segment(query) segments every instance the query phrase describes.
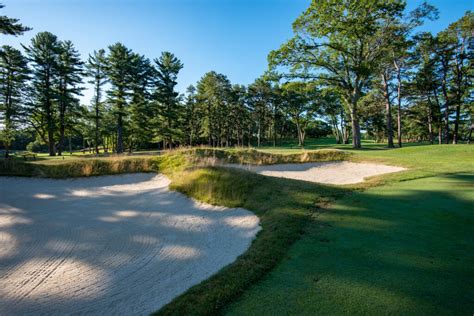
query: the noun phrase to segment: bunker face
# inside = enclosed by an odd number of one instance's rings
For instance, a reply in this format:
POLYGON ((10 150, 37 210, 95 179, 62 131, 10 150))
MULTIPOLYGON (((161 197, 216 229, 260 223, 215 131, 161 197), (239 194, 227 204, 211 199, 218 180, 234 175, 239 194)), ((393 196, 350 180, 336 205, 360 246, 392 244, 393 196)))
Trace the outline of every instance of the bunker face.
POLYGON ((256 165, 226 165, 229 167, 239 168, 260 174, 269 176, 287 178, 327 184, 336 184, 340 185, 347 184, 353 184, 363 182, 365 178, 378 175, 406 170, 405 168, 369 163, 357 163, 342 161, 334 162, 305 163, 297 164, 287 164, 265 165, 258 166, 256 165))
POLYGON ((258 218, 245 209, 231 209, 201 204, 168 189, 169 180, 161 175, 136 174, 71 180, 32 179, 22 178, 0 178, 0 315, 48 314, 66 314, 75 313, 109 315, 144 315, 156 310, 187 289, 215 273, 245 251, 260 228, 258 218))

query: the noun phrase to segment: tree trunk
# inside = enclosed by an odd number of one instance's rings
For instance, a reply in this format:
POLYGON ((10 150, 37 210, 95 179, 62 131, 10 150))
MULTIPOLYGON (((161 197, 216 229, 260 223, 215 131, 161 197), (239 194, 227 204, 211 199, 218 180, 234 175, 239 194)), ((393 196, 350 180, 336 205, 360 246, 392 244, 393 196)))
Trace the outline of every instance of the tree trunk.
POLYGON ((119 154, 123 153, 123 124, 122 115, 120 112, 118 115, 117 133, 116 150, 116 152, 119 154))
POLYGON ((472 132, 474 128, 474 123, 471 123, 469 130, 469 132, 467 138, 467 144, 470 144, 472 135, 472 132))
POLYGON ((385 73, 382 76, 384 90, 383 88, 383 94, 385 99, 386 105, 386 124, 387 132, 388 148, 394 148, 393 137, 392 121, 391 108, 390 96, 389 92, 388 79, 385 73))
POLYGON ((258 121, 258 125, 257 138, 257 147, 260 147, 261 135, 261 126, 260 121, 258 121))
POLYGON ((99 105, 97 100, 96 98, 95 115, 95 148, 96 154, 99 154, 99 115, 99 105))
POLYGON ((456 105, 456 111, 455 122, 453 134, 453 144, 457 144, 458 142, 459 123, 460 117, 460 104, 456 105))
POLYGON ((361 141, 360 128, 356 107, 356 102, 353 102, 352 106, 351 107, 351 113, 352 133, 352 138, 353 142, 352 143, 352 147, 355 149, 360 149, 361 147, 361 141))
POLYGON ((4 133, 6 133, 4 141, 5 151, 5 158, 9 158, 9 147, 11 139, 10 137, 11 125, 12 107, 11 88, 10 81, 8 81, 7 87, 5 95, 5 108, 4 133))
POLYGON ((445 101, 445 103, 444 110, 445 108, 444 119, 445 141, 446 144, 449 144, 449 102, 447 90, 447 78, 448 66, 446 61, 443 61, 443 69, 442 90, 445 101))
POLYGON ((303 146, 304 144, 304 140, 303 142, 302 136, 301 127, 298 120, 296 122, 297 131, 298 143, 299 146, 303 146))
POLYGON ((60 81, 59 86, 60 90, 59 111, 59 133, 58 152, 58 156, 62 156, 63 149, 64 145, 65 135, 65 115, 67 104, 66 106, 65 100, 65 96, 67 87, 64 79, 63 77, 60 81))
POLYGON ((456 77, 455 83, 456 85, 456 109, 455 122, 453 136, 453 144, 457 144, 458 142, 460 114, 460 106, 462 101, 463 81, 463 75, 462 66, 464 63, 464 58, 465 54, 463 54, 465 42, 463 41, 459 48, 459 52, 456 55, 455 61, 456 77))
POLYGON ((64 113, 61 113, 60 118, 60 137, 58 147, 58 156, 61 156, 62 154, 64 144, 65 134, 65 122, 64 113))
POLYGON ((398 145, 401 149, 402 145, 402 133, 401 114, 401 89, 402 85, 401 76, 401 70, 397 63, 395 62, 396 67, 397 71, 397 131, 398 145))
POLYGON ((52 110, 52 106, 50 97, 49 92, 50 92, 49 71, 47 74, 45 88, 46 92, 45 99, 45 104, 44 102, 46 112, 47 128, 48 140, 49 156, 55 156, 54 130, 54 120, 52 110))
POLYGON ((432 125, 433 119, 432 106, 431 101, 429 95, 428 98, 428 124, 429 138, 430 144, 433 144, 433 130, 432 125))
POLYGON ((342 133, 339 131, 337 119, 336 115, 331 115, 331 119, 333 127, 333 131, 334 135, 336 138, 336 142, 337 144, 341 144, 342 140, 342 133))
MULTIPOLYGON (((54 133, 54 123, 52 117, 52 113, 50 113, 47 115, 48 119, 48 140, 49 156, 55 156, 55 152, 54 133)), ((49 113, 51 111, 50 109, 49 113)))

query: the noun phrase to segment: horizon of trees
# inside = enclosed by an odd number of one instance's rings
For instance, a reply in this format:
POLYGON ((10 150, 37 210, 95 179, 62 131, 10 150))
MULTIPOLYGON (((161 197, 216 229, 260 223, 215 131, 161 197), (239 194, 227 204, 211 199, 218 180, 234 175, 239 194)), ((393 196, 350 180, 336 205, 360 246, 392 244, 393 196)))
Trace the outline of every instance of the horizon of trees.
MULTIPOLYGON (((309 7, 293 24, 295 36, 268 56, 269 70, 249 86, 233 84, 225 75, 210 70, 183 94, 176 91, 177 79, 183 64, 172 52, 162 52, 159 57, 152 60, 119 43, 92 52, 84 61, 71 41, 59 39, 51 32, 40 32, 21 50, 5 45, 0 48, 0 138, 7 157, 12 146, 38 150, 46 147, 51 157, 78 147, 88 149, 98 154, 101 150, 120 154, 138 149, 204 145, 215 147, 276 145, 284 138, 294 137, 302 147, 306 137, 333 135, 338 143, 352 143, 354 148, 360 148, 362 135, 387 143, 388 147, 402 146, 403 140, 426 140, 432 143, 457 143, 462 140, 470 142, 474 121, 473 96, 474 16, 470 11, 439 34, 414 32, 425 20, 437 18, 437 9, 426 3, 407 13, 404 1, 345 1, 314 0, 309 7), (81 104, 80 97, 87 81, 94 91, 90 104, 81 104)), ((0 15, 0 34, 17 36, 29 30, 17 20, 0 15)))

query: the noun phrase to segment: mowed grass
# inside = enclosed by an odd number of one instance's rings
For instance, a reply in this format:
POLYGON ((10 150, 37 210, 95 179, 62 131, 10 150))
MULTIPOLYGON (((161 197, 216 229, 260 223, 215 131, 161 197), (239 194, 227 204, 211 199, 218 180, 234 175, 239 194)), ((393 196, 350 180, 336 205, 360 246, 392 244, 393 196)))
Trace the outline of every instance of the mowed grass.
POLYGON ((239 301, 228 308, 227 312, 232 315, 319 315, 362 314, 381 315, 448 314, 471 315, 474 310, 474 173, 426 178, 397 183, 345 196, 324 212, 312 216, 312 225, 308 225, 303 238, 293 245, 283 261, 262 281, 247 291, 239 301))

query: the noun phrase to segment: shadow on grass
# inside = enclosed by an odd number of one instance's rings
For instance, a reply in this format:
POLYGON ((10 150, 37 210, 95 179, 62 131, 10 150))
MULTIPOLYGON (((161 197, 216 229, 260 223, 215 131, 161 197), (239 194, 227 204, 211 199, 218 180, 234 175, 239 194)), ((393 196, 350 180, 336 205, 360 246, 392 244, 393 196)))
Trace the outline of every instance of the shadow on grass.
POLYGON ((265 314, 470 314, 474 309, 474 287, 471 281, 474 276, 474 236, 471 231, 474 224, 473 204, 474 200, 473 190, 474 174, 459 174, 418 180, 372 189, 365 192, 355 192, 338 201, 326 211, 313 218, 313 224, 308 226, 304 237, 292 247, 284 261, 261 281, 244 294, 240 300, 229 308, 229 314, 260 315, 265 314))

